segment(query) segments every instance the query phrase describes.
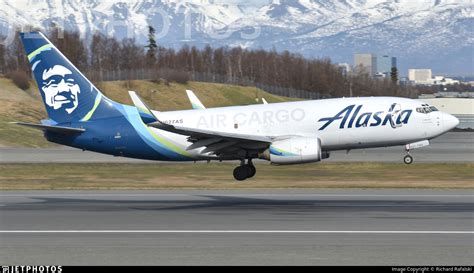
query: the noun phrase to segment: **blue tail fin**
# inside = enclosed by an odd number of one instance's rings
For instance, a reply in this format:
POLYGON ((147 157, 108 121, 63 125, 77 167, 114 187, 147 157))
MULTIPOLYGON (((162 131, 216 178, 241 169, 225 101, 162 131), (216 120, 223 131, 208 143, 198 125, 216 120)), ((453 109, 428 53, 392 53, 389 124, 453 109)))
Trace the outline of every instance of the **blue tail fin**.
POLYGON ((99 91, 69 60, 40 32, 21 33, 21 38, 36 81, 48 114, 49 118, 57 123, 61 123, 83 121, 90 119, 92 115, 98 106, 103 96, 99 91))

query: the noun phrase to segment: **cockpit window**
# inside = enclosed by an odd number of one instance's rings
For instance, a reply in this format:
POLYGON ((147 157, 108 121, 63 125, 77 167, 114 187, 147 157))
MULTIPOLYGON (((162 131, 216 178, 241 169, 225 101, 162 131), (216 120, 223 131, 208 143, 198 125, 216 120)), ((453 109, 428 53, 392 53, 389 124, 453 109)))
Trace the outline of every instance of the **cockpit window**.
POLYGON ((428 105, 429 104, 422 104, 421 107, 416 108, 416 111, 419 113, 427 114, 431 112, 438 111, 439 111, 436 107, 428 105))
POLYGON ((420 107, 418 107, 417 109, 416 107, 416 111, 420 113, 424 113, 423 114, 425 113, 424 108, 420 107))

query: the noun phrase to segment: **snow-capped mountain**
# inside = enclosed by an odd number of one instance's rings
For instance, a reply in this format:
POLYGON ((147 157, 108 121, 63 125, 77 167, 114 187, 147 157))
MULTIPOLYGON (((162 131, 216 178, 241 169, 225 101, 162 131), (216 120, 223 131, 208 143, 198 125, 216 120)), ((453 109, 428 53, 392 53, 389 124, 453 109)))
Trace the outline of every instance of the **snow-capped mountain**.
POLYGON ((96 30, 119 38, 134 37, 141 42, 145 41, 148 24, 157 28, 158 41, 161 45, 179 47, 185 43, 201 46, 208 44, 215 46, 238 46, 282 50, 300 53, 309 57, 329 57, 335 62, 353 63, 353 53, 371 52, 380 55, 388 54, 397 57, 401 74, 406 74, 407 68, 433 68, 436 73, 474 75, 473 59, 474 51, 474 2, 470 0, 263 0, 255 1, 233 0, 124 0, 120 1, 78 0, 0 0, 0 17, 3 21, 3 34, 7 25, 30 25, 45 29, 54 23, 70 30, 77 30, 87 39, 96 30))

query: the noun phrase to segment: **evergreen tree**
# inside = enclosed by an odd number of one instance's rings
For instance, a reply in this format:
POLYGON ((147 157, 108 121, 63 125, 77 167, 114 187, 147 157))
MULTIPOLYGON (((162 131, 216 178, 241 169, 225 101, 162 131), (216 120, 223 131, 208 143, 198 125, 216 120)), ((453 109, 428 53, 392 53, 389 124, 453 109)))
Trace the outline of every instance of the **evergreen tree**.
POLYGON ((393 84, 397 84, 398 82, 398 69, 396 67, 392 67, 391 70, 390 74, 391 80, 393 84))
POLYGON ((153 67, 156 63, 156 55, 158 46, 155 39, 155 30, 152 26, 148 26, 148 45, 144 47, 148 48, 146 55, 146 63, 148 67, 153 67))

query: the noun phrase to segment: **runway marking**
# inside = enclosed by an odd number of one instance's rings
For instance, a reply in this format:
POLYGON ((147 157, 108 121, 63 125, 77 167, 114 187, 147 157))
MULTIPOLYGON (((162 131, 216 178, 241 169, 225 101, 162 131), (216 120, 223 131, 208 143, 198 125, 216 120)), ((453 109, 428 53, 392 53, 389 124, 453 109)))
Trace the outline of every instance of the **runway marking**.
POLYGON ((474 231, 410 231, 404 230, 400 231, 392 230, 388 231, 380 230, 368 230, 366 231, 354 230, 282 230, 0 230, 0 233, 271 233, 309 234, 329 234, 333 233, 342 234, 474 234, 474 231))

